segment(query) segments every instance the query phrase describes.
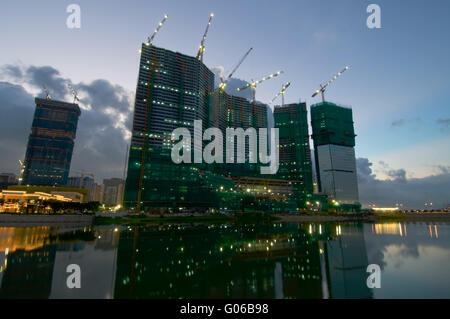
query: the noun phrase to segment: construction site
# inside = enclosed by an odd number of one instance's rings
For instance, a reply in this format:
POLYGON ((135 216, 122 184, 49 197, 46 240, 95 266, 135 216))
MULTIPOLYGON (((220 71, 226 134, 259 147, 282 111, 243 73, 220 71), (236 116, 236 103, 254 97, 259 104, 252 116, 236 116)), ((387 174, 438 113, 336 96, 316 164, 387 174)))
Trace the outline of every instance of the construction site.
MULTIPOLYGON (((263 82, 274 79, 285 72, 279 71, 247 84, 233 92, 227 89, 227 84, 251 52, 252 47, 246 52, 226 77, 220 77, 220 85, 214 86, 214 74, 203 62, 207 35, 214 16, 211 12, 196 57, 158 47, 153 44, 154 39, 168 18, 166 14, 149 39, 141 45, 139 69, 135 100, 131 144, 129 150, 123 205, 136 213, 147 212, 172 213, 184 211, 213 212, 222 211, 239 212, 254 211, 277 212, 297 212, 314 209, 318 210, 331 209, 338 210, 339 198, 323 192, 321 187, 315 190, 313 184, 313 172, 306 102, 284 105, 284 99, 291 82, 286 82, 268 105, 256 101, 256 90, 263 82), (228 128, 256 129, 261 128, 279 128, 279 171, 272 175, 261 175, 259 163, 250 163, 248 139, 245 139, 244 156, 246 162, 233 164, 217 163, 208 164, 201 162, 175 164, 171 159, 171 149, 177 141, 172 139, 173 130, 180 127, 187 128, 192 136, 203 133, 193 126, 195 120, 200 120, 208 128, 218 128, 224 132, 228 128), (246 90, 251 90, 251 100, 233 95, 246 90), (281 105, 269 106, 281 96, 281 105)), ((321 93, 324 102, 324 91, 341 73, 317 90, 314 95, 321 93)), ((199 143, 192 142, 189 148, 201 152, 204 140, 199 143)), ((238 151, 234 142, 234 155, 238 151)), ((356 197, 352 204, 358 205, 356 197)))

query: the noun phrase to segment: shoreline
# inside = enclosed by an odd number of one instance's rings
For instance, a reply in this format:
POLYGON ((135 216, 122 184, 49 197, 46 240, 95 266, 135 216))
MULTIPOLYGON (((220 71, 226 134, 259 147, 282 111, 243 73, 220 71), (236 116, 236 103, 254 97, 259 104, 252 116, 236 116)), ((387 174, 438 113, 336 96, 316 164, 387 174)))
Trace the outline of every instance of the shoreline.
POLYGON ((358 216, 354 215, 349 216, 343 215, 337 215, 333 216, 327 215, 275 215, 281 219, 281 222, 353 222, 377 222, 381 223, 396 222, 450 222, 450 213, 385 213, 358 216))
POLYGON ((60 215, 27 214, 12 214, 0 213, 0 227, 21 227, 44 226, 89 226, 93 224, 94 220, 94 215, 78 215, 74 214, 60 215))
POLYGON ((275 222, 288 223, 310 223, 333 222, 374 222, 381 223, 404 222, 427 222, 432 223, 441 222, 450 223, 450 213, 395 213, 373 214, 369 215, 363 214, 359 216, 356 214, 351 215, 331 214, 303 215, 281 214, 266 214, 244 213, 233 215, 224 215, 220 214, 208 215, 193 215, 175 216, 171 215, 155 216, 103 216, 67 214, 68 215, 44 215, 6 214, 2 213, 0 216, 0 227, 21 227, 44 226, 91 226, 114 225, 135 225, 158 224, 202 223, 271 223, 275 222))

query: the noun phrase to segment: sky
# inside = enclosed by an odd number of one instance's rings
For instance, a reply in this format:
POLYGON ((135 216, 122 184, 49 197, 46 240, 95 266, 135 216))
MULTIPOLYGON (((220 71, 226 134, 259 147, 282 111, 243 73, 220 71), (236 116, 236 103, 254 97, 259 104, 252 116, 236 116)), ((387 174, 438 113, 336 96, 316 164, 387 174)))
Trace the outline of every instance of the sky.
MULTIPOLYGON (((98 179, 122 175, 129 136, 139 60, 138 50, 165 14, 170 16, 154 40, 154 45, 195 56, 211 11, 215 14, 206 42, 204 61, 209 68, 229 73, 249 47, 254 49, 233 77, 235 82, 256 80, 279 70, 285 71, 279 77, 265 82, 258 87, 256 94, 259 101, 268 103, 287 81, 292 82, 285 95, 285 103, 305 101, 309 106, 320 101, 320 97, 311 98, 312 93, 346 65, 350 67, 326 92, 326 100, 353 107, 356 135, 356 154, 361 171, 371 173, 360 177, 360 192, 367 187, 362 181, 376 181, 403 191, 415 183, 426 186, 430 178, 443 177, 443 186, 450 186, 450 89, 450 44, 448 40, 450 31, 450 2, 445 0, 383 1, 377 0, 255 1, 195 1, 105 1, 57 0, 29 1, 18 0, 0 2, 0 106, 3 112, 0 146, 0 172, 18 172, 18 160, 23 158, 34 107, 33 96, 42 94, 42 85, 46 84, 54 97, 69 99, 70 93, 65 86, 70 82, 78 89, 83 110, 78 129, 72 164, 72 169, 92 171, 93 162, 98 165, 93 172, 98 179), (81 9, 81 29, 70 29, 66 27, 67 5, 77 3, 81 9), (366 8, 373 2, 381 7, 381 29, 369 29, 366 24, 367 16, 366 8)), ((439 198, 422 194, 415 205, 424 205, 419 202, 436 200, 443 205, 450 202, 450 191, 444 191, 439 198)), ((369 189, 360 196, 368 203, 378 184, 371 183, 369 189)), ((392 195, 385 204, 392 204, 392 195)), ((428 189, 434 195, 434 186, 428 189)), ((404 200, 412 201, 409 194, 404 200)))

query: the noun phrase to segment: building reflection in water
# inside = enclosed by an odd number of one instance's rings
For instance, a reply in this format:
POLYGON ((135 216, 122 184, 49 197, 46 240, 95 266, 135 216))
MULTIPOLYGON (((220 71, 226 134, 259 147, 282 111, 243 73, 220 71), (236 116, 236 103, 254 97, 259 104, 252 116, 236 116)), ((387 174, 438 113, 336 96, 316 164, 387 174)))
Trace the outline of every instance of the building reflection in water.
POLYGON ((5 259, 2 263, 3 267, 0 273, 0 298, 112 298, 114 294, 114 282, 117 251, 118 233, 107 229, 98 229, 94 231, 88 228, 73 230, 43 227, 14 228, 0 228, 0 246, 3 252, 0 252, 0 260, 5 259), (78 264, 81 268, 81 275, 82 289, 69 289, 66 284, 67 276, 66 267, 70 264, 78 264))
POLYGON ((369 275, 367 272, 368 260, 362 224, 351 224, 344 227, 338 226, 337 234, 340 235, 324 243, 324 249, 326 265, 326 273, 328 285, 329 298, 372 298, 372 291, 367 287, 366 280, 369 275))
POLYGON ((130 228, 120 236, 115 297, 120 298, 312 298, 370 298, 371 294, 366 285, 367 256, 365 249, 362 225, 337 226, 330 224, 319 225, 289 224, 274 224, 270 225, 260 225, 180 226, 153 226, 145 228, 130 228))
POLYGON ((367 256, 362 224, 286 224, 276 223, 260 225, 156 225, 136 227, 110 228, 58 229, 42 227, 24 228, 0 228, 0 266, 4 266, 0 274, 0 298, 199 298, 370 298, 371 294, 366 285, 367 256), (66 267, 70 264, 78 264, 81 268, 82 289, 69 289, 66 285, 67 276, 66 267))

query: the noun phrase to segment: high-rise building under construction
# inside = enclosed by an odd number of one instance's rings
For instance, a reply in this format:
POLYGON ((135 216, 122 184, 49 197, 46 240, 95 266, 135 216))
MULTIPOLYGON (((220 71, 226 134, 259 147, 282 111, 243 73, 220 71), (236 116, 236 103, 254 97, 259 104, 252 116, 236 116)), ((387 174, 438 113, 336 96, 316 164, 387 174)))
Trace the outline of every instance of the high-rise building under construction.
POLYGON ((313 132, 314 150, 316 169, 319 191, 327 195, 336 201, 341 204, 357 204, 359 200, 358 191, 355 154, 355 138, 352 111, 350 108, 327 102, 322 102, 311 106, 311 123, 313 132))
MULTIPOLYGON (((230 200, 238 195, 232 181, 212 172, 206 164, 174 164, 171 159, 171 148, 176 141, 171 140, 172 131, 179 127, 186 127, 194 137, 194 120, 202 120, 204 128, 208 125, 211 105, 211 94, 214 84, 214 75, 199 59, 144 43, 142 46, 139 73, 136 94, 131 143, 128 162, 128 170, 125 188, 124 205, 128 207, 137 207, 139 211, 150 207, 161 208, 201 207, 205 208, 217 206, 229 209, 231 205, 239 205, 238 200, 230 200)), ((197 147, 192 140, 192 148, 197 147)))
POLYGON ((309 139, 306 103, 294 103, 281 106, 275 106, 274 111, 274 126, 279 129, 279 146, 280 166, 277 174, 278 178, 290 181, 293 189, 293 195, 290 199, 295 201, 298 207, 305 205, 307 199, 313 192, 311 153, 309 139))
POLYGON ((62 102, 50 99, 35 98, 36 107, 23 166, 23 171, 20 182, 23 185, 64 186, 67 184, 78 120, 81 113, 78 104, 62 102))

